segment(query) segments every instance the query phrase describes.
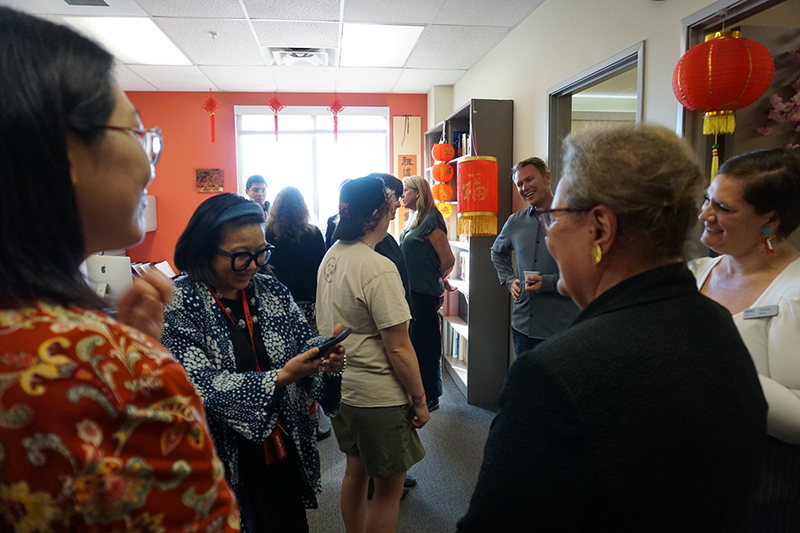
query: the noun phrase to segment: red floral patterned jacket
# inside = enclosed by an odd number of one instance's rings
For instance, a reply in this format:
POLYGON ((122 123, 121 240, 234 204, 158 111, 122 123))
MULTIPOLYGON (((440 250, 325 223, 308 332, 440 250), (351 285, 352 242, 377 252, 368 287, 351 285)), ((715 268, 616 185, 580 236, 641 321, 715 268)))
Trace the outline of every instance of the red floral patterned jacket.
POLYGON ((207 429, 203 407, 182 366, 155 340, 90 308, 57 306, 40 302, 28 307, 0 309, 0 531, 12 527, 18 532, 80 531, 195 532, 226 532, 239 530, 238 510, 207 429))

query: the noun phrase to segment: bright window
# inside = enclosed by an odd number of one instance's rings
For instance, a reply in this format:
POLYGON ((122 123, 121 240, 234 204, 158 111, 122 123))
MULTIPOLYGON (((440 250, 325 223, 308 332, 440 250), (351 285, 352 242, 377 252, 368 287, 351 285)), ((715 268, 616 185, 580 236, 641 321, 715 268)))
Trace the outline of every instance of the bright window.
POLYGON ((332 114, 324 108, 312 107, 289 107, 280 112, 278 117, 279 135, 276 143, 274 131, 274 113, 266 106, 235 106, 237 137, 237 161, 239 192, 244 195, 246 181, 249 176, 260 173, 267 182, 267 201, 272 202, 280 190, 287 186, 297 187, 303 195, 308 206, 312 223, 322 226, 328 217, 338 212, 338 187, 344 179, 360 177, 375 172, 389 172, 389 108, 346 108, 338 117, 338 143, 334 143, 332 114))

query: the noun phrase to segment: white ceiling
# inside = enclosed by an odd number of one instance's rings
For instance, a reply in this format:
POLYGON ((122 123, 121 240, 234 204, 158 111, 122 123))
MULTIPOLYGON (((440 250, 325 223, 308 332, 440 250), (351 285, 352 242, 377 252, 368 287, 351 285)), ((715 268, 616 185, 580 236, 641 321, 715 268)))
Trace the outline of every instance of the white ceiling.
POLYGON ((63 23, 62 16, 134 16, 151 18, 191 61, 191 66, 117 64, 117 75, 123 90, 162 91, 215 91, 294 92, 425 93, 434 85, 451 85, 501 41, 511 30, 535 10, 544 0, 107 0, 108 7, 70 6, 65 0, 0 0, 0 5, 7 5, 63 23), (332 48, 339 52, 344 22, 425 26, 403 68, 353 68, 334 66, 277 66, 266 47, 332 48))

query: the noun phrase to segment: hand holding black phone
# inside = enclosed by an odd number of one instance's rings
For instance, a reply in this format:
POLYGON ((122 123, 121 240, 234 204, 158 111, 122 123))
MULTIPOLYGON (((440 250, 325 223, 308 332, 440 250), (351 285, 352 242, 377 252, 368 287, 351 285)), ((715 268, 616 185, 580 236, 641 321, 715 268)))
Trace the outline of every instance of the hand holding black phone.
POLYGON ((319 358, 323 357, 335 346, 340 343, 346 338, 347 338, 352 331, 349 326, 341 331, 338 335, 334 336, 328 338, 317 346, 319 352, 314 358, 319 358))

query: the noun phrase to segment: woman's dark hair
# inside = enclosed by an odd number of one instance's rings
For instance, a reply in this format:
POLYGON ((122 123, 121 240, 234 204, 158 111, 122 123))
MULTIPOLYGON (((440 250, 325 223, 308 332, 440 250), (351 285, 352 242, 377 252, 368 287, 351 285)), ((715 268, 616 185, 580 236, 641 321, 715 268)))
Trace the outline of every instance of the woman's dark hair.
POLYGON ((102 308, 102 302, 89 288, 79 269, 85 254, 85 243, 70 172, 66 139, 68 132, 89 145, 107 133, 99 126, 106 124, 116 105, 112 74, 114 57, 97 44, 66 27, 0 6, 0 98, 4 105, 0 118, 0 255, 0 300, 8 303, 36 299, 47 299, 63 304, 79 304, 102 308))
POLYGON ((266 227, 267 233, 274 235, 277 240, 294 241, 299 242, 303 235, 313 231, 313 227, 309 223, 309 212, 301 192, 296 187, 286 187, 278 193, 270 209, 269 218, 266 227))
POLYGON ((403 186, 403 182, 391 174, 385 173, 371 173, 366 177, 373 177, 381 179, 384 183, 384 186, 395 195, 395 199, 398 200, 402 197, 404 188, 403 186))
POLYGON ((742 198, 752 206, 759 216, 774 210, 780 218, 780 223, 775 232, 776 237, 783 239, 792 234, 800 224, 800 156, 784 148, 776 148, 753 151, 731 158, 720 167, 718 173, 741 180, 744 184, 742 198))
POLYGON ((215 284, 215 278, 210 265, 215 256, 226 231, 232 228, 255 224, 263 225, 264 220, 262 215, 244 215, 233 219, 215 228, 214 223, 222 212, 233 206, 252 201, 232 193, 222 193, 206 200, 198 206, 177 242, 174 257, 175 266, 194 280, 202 283, 215 284))

